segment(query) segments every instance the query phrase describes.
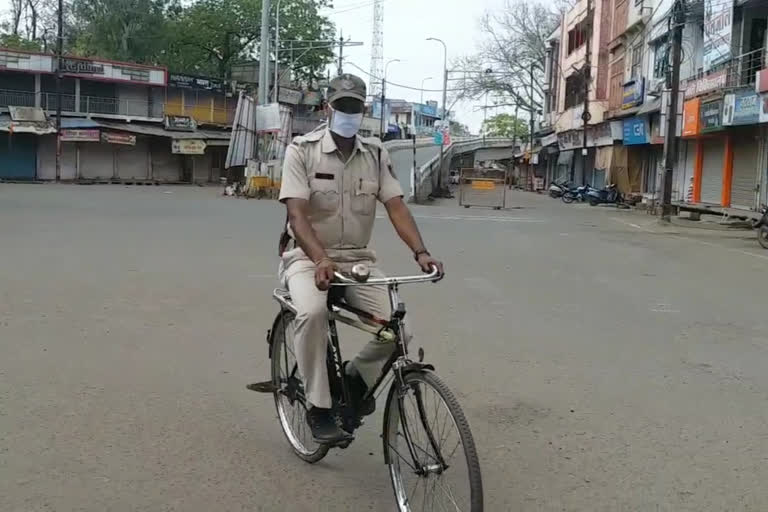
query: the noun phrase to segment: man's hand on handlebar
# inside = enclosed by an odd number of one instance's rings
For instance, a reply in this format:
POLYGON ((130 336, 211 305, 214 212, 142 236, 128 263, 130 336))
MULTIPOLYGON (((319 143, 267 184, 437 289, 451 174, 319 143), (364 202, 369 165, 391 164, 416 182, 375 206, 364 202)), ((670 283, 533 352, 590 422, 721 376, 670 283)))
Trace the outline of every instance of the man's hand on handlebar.
POLYGON ((438 270, 438 276, 441 280, 444 276, 444 270, 443 263, 433 257, 428 253, 425 252, 418 255, 417 262, 421 268, 423 272, 427 273, 431 273, 435 266, 438 270))
POLYGON ((315 279, 316 286, 319 290, 324 291, 328 290, 331 283, 335 278, 334 273, 336 271, 336 267, 334 263, 331 259, 326 257, 322 259, 316 264, 315 279))

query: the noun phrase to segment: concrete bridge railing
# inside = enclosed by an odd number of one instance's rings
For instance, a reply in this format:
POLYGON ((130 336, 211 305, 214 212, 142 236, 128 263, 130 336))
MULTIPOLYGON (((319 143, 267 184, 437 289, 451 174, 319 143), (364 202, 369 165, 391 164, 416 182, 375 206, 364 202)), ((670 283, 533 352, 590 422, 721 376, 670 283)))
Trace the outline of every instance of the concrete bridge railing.
POLYGON ((462 138, 453 140, 451 145, 444 148, 443 165, 440 169, 440 157, 439 153, 418 169, 411 173, 411 201, 419 202, 427 199, 437 187, 439 174, 442 174, 442 186, 448 186, 448 170, 452 158, 457 155, 465 153, 471 153, 481 149, 493 148, 512 147, 513 139, 503 138, 462 138))

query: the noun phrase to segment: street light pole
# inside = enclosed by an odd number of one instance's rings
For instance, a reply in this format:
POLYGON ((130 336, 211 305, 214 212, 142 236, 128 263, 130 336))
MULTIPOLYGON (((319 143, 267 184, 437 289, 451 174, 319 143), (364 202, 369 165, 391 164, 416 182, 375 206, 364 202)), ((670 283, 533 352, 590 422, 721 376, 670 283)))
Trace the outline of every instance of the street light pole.
POLYGON ((423 104, 424 88, 424 84, 427 80, 431 80, 433 78, 431 77, 427 77, 423 79, 421 83, 421 87, 420 104, 423 104))
POLYGON ((268 98, 269 72, 268 68, 269 58, 269 37, 270 15, 270 0, 262 0, 261 27, 260 56, 259 63, 260 67, 259 72, 259 86, 258 103, 263 105, 268 102, 268 98))
MULTIPOLYGON (((447 115, 446 107, 447 99, 447 84, 448 80, 447 57, 447 45, 442 39, 431 37, 427 41, 435 41, 441 43, 444 49, 444 59, 443 82, 442 108, 441 123, 441 130, 444 126, 447 115)), ((441 197, 448 194, 444 194, 442 188, 442 178, 444 162, 444 144, 445 140, 443 135, 443 142, 440 149, 440 164, 437 183, 437 190, 434 196, 441 197)))
POLYGON ((56 90, 56 135, 57 133, 56 146, 55 177, 56 181, 60 180, 61 176, 61 162, 62 158, 61 129, 62 105, 62 95, 63 39, 63 0, 58 0, 58 12, 57 43, 56 90))
POLYGON ((274 77, 273 100, 276 104, 278 102, 279 76, 278 72, 279 68, 278 60, 279 56, 280 27, 280 5, 282 0, 277 0, 276 7, 276 24, 275 47, 275 62, 274 77))
POLYGON ((380 104, 381 108, 380 113, 380 139, 383 140, 385 132, 384 133, 385 125, 385 105, 386 83, 386 77, 389 64, 396 62, 400 62, 400 59, 392 59, 386 63, 384 70, 384 75, 382 78, 382 86, 380 104))

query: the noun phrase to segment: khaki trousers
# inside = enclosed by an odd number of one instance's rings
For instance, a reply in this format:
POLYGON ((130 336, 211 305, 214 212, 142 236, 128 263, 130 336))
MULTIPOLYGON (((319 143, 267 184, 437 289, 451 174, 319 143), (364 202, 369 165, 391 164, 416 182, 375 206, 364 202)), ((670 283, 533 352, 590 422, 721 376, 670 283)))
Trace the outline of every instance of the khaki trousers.
MULTIPOLYGON (((289 291, 297 312, 294 328, 294 344, 299 372, 303 377, 306 395, 311 405, 322 408, 331 408, 332 404, 326 360, 328 336, 327 292, 318 290, 315 284, 315 264, 305 257, 297 258, 293 255, 282 259, 280 270, 280 281, 289 291)), ((374 340, 369 342, 353 360, 352 364, 370 388, 376 382, 385 363, 395 349, 395 344, 374 340)), ((384 318, 390 318, 391 312, 386 286, 355 286, 345 288, 345 300, 352 306, 384 318)), ((385 277, 372 261, 363 261, 371 266, 371 278, 385 277)), ((350 271, 352 262, 336 262, 342 271, 350 271)), ((405 334, 406 342, 411 335, 405 334)))

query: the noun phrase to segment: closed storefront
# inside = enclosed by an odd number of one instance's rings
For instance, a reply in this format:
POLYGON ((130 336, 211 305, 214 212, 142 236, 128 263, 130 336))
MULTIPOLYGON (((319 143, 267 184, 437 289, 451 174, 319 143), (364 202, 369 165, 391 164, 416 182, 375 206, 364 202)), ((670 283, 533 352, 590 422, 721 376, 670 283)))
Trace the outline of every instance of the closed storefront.
POLYGON ((159 181, 176 182, 180 181, 181 171, 181 155, 171 154, 171 140, 166 138, 153 138, 150 143, 152 170, 152 179, 159 181))
POLYGON ((567 181, 571 181, 571 167, 572 167, 574 151, 572 150, 565 150, 567 151, 562 151, 558 154, 556 163, 554 180, 558 182, 567 181))
POLYGON ((135 145, 116 146, 116 161, 118 177, 123 180, 141 180, 148 179, 149 175, 148 170, 148 157, 149 145, 147 137, 137 136, 135 145))
POLYGON ((720 205, 722 197, 723 171, 723 167, 725 159, 725 145, 723 140, 719 139, 707 139, 702 142, 703 149, 702 168, 701 191, 701 202, 720 205))
POLYGON ((80 147, 79 156, 79 178, 84 179, 111 179, 114 175, 114 154, 113 145, 106 143, 82 143, 80 147))
POLYGON ((0 132, 0 179, 11 179, 32 180, 36 178, 37 158, 37 135, 21 133, 12 135, 4 132, 0 132))
POLYGON ((753 209, 755 205, 755 195, 758 176, 757 165, 758 167, 758 143, 754 136, 732 136, 733 152, 733 172, 731 188, 731 206, 735 208, 753 209))
MULTIPOLYGON (((703 147, 702 158, 701 191, 701 203, 722 205, 722 198, 723 180, 725 164, 725 137, 718 135, 711 138, 705 138, 700 141, 703 147)), ((722 128, 722 100, 716 100, 701 104, 701 133, 721 132, 722 128)))
MULTIPOLYGON (((38 142, 38 169, 37 171, 38 179, 45 180, 56 180, 56 135, 46 135, 41 137, 38 142)), ((77 154, 77 143, 73 142, 62 142, 62 152, 60 178, 62 180, 73 180, 76 178, 77 154)))

